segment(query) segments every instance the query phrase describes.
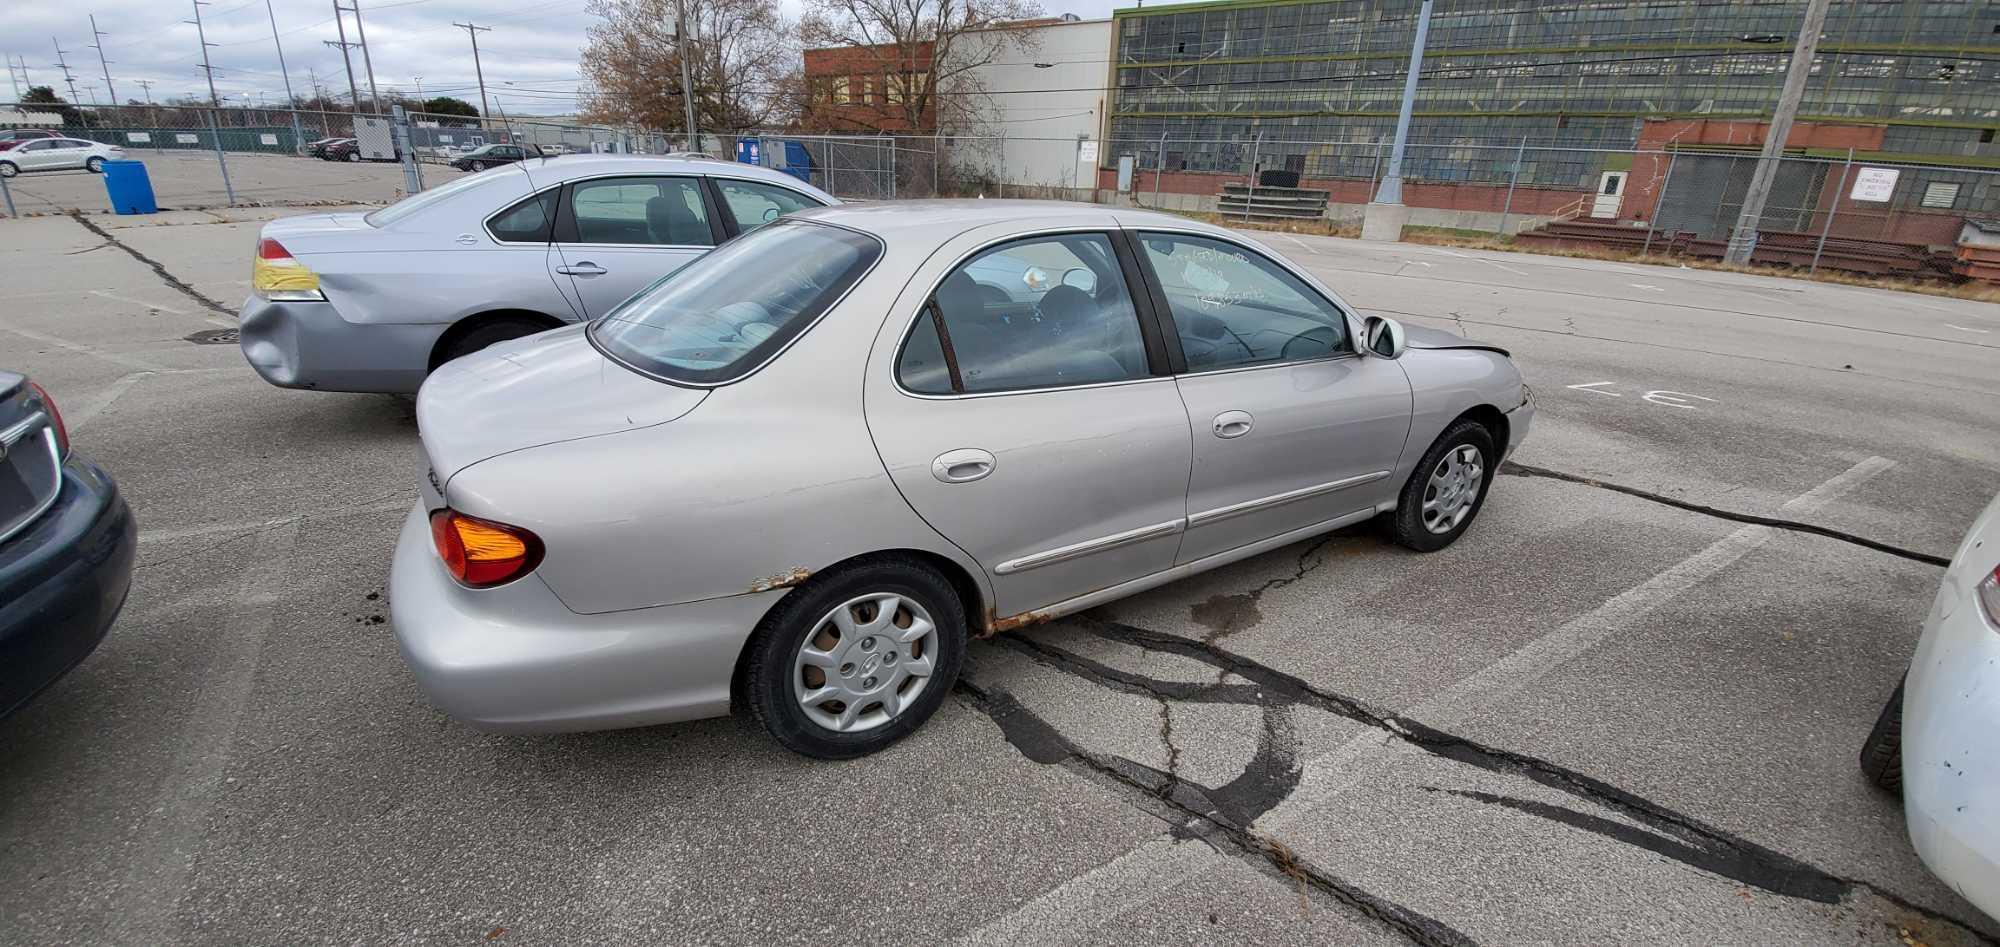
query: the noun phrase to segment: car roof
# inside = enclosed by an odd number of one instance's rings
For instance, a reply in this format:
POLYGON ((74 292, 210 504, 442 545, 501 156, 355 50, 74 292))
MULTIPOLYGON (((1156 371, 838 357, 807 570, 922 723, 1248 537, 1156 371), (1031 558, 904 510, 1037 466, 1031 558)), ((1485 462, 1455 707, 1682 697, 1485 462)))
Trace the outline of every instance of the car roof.
POLYGON ((529 173, 538 185, 608 174, 679 174, 721 176, 767 181, 795 188, 812 186, 797 177, 759 166, 707 157, 692 158, 651 155, 611 154, 566 154, 532 158, 527 162, 529 173))
POLYGON ((840 225, 883 237, 906 236, 941 241, 982 226, 1003 223, 1031 223, 1059 227, 1152 227, 1203 232, 1240 240, 1240 236, 1190 218, 1148 210, 1067 201, 958 199, 954 200, 923 200, 842 204, 799 212, 792 216, 840 225))

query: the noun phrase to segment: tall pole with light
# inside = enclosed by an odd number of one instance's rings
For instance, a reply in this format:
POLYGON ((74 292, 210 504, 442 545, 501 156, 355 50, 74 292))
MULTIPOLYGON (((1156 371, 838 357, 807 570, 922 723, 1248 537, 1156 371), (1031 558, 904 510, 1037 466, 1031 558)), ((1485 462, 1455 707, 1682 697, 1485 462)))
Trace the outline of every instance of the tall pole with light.
POLYGON ((1392 242, 1398 241, 1409 218, 1409 210, 1402 200, 1402 169, 1432 8, 1434 0, 1424 0, 1416 22, 1414 37, 1389 165, 1376 193, 1364 213, 1361 239, 1392 242))

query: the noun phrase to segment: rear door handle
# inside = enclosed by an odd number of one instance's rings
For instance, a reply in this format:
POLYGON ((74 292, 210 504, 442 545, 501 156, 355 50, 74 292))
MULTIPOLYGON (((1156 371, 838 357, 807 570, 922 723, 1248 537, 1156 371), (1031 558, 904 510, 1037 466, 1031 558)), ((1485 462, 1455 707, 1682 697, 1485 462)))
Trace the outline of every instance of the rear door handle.
POLYGON ((935 458, 932 465, 932 471, 935 478, 944 483, 964 483, 978 480, 992 474, 997 462, 992 454, 984 450, 967 448, 948 451, 935 458))
POLYGON ((1219 438, 1229 439, 1243 436, 1251 431, 1254 421, 1249 413, 1238 410, 1230 410, 1216 415, 1213 420, 1212 433, 1219 438))
POLYGON ((588 276, 603 275, 608 272, 605 268, 588 261, 584 261, 574 265, 558 267, 555 272, 566 275, 579 276, 588 276))

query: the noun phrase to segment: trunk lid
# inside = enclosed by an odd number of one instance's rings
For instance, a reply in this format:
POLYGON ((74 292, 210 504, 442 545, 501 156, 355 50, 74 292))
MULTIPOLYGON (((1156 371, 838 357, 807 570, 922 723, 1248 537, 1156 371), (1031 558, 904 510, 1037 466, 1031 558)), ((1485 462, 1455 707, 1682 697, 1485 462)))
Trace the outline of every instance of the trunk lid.
POLYGON ((339 212, 331 213, 309 214, 276 219, 265 224, 261 232, 264 237, 279 239, 289 236, 346 232, 373 229, 365 220, 366 213, 360 212, 339 212))
POLYGON ((650 427, 680 418, 701 402, 707 390, 673 386, 637 374, 604 358, 586 339, 584 323, 498 344, 440 367, 423 385, 416 400, 419 432, 440 493, 453 475, 483 460, 534 447, 650 427))

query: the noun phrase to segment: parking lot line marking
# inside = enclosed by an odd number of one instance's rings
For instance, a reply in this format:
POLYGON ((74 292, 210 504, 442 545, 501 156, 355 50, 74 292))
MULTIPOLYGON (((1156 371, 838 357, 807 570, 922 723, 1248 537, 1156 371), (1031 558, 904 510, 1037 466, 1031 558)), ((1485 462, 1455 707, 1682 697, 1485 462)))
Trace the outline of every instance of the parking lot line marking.
POLYGON ((174 764, 122 855, 126 867, 106 919, 110 943, 169 943, 180 939, 174 923, 211 809, 223 785, 231 753, 255 680, 265 642, 275 624, 278 604, 300 529, 296 521, 263 534, 248 558, 230 618, 207 651, 212 655, 200 692, 171 757, 174 764))
MULTIPOLYGON (((1772 527, 1747 524, 1486 668, 1423 701, 1400 716, 1446 730, 1473 710, 1530 684, 1765 544, 1780 531, 1772 527)), ((1103 904, 1126 910, 1130 899, 1149 900, 1159 889, 1158 877, 1182 881, 1188 873, 1206 872, 1191 851, 1153 841, 1059 885, 991 921, 974 933, 1023 929, 1079 937, 1104 921, 1103 904)), ((1307 761, 1296 789, 1254 823, 1253 830, 1274 837, 1309 820, 1317 809, 1385 767, 1369 764, 1386 756, 1422 754, 1419 750, 1381 730, 1369 729, 1333 750, 1307 761)), ((1814 512, 1895 464, 1878 456, 1866 459, 1781 506, 1782 511, 1796 514, 1814 512)))
POLYGON ((1289 233, 1279 232, 1280 236, 1309 253, 1317 255, 1320 251, 1308 244, 1304 241, 1289 233))
POLYGON ((146 360, 114 352, 100 351, 92 347, 36 331, 0 322, 0 330, 76 353, 95 357, 133 369, 156 372, 169 371, 166 366, 146 360))
POLYGON ((1034 944, 1053 945, 1093 939, 1091 932, 1210 869, 1218 868, 1226 858, 1206 843, 1162 835, 1079 877, 1074 885, 1067 883, 965 934, 956 943, 970 945, 1034 944))
POLYGON ((85 400, 80 408, 66 413, 64 418, 67 428, 72 431, 78 430, 116 401, 137 382, 153 373, 145 371, 139 371, 122 376, 94 396, 85 400))
POLYGON ((1969 328, 1947 323, 1945 327, 1963 332, 1979 334, 1987 334, 1992 330, 1969 328))
POLYGON ((141 546, 234 533, 245 533, 272 528, 312 518, 332 518, 373 513, 400 512, 407 511, 415 500, 411 496, 401 499, 341 508, 303 513, 257 521, 239 522, 169 529, 141 529, 137 540, 141 546))
POLYGON ((1483 263, 1514 274, 1526 276, 1532 275, 1525 271, 1502 264, 1486 258, 1457 252, 1437 247, 1428 247, 1427 251, 1483 263))
POLYGON ((178 315, 187 315, 185 310, 162 304, 150 302, 102 290, 89 290, 91 294, 110 300, 127 303, 178 315))

